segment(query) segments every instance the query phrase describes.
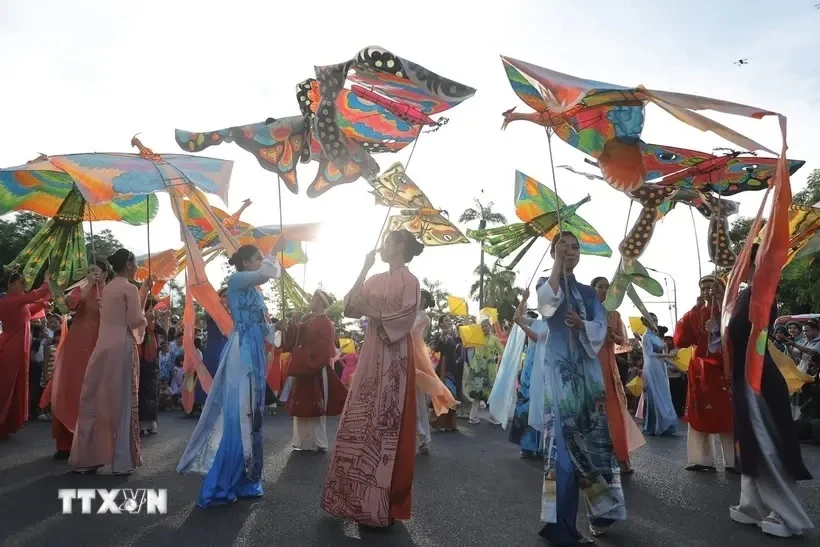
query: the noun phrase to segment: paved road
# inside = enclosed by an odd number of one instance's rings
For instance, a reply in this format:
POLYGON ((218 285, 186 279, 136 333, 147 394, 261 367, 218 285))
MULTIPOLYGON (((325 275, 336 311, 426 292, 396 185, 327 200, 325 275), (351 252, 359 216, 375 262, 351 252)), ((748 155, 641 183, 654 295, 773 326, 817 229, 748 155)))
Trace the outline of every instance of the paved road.
MULTIPOLYGON (((284 415, 265 418, 265 498, 201 511, 194 506, 200 483, 199 476, 178 476, 174 469, 196 421, 182 418, 179 413, 162 413, 160 435, 143 440, 145 465, 130 477, 79 476, 70 472, 66 463, 53 461, 49 422, 32 422, 13 440, 0 444, 0 543, 4 545, 67 546, 225 546, 236 545, 335 546, 360 545, 362 539, 376 545, 440 547, 473 546, 542 546, 547 544, 537 536, 541 472, 537 462, 518 460, 516 447, 508 443, 500 426, 460 424, 461 432, 435 434, 433 456, 417 458, 412 521, 396 525, 391 532, 371 532, 331 518, 321 510, 318 500, 326 469, 327 454, 295 453, 289 447, 291 421, 284 415), (62 515, 57 488, 118 488, 168 488, 168 515, 62 515)), ((735 524, 728 519, 728 507, 738 499, 739 478, 724 473, 696 474, 684 471, 685 438, 653 439, 633 457, 637 474, 624 479, 630 520, 616 525, 598 545, 611 546, 751 546, 784 545, 783 541, 764 537, 756 529, 735 524)), ((814 522, 820 526, 820 481, 801 484, 800 493, 814 522)), ((804 455, 813 474, 820 478, 820 447, 804 446, 804 455)), ((818 545, 820 533, 816 531, 788 545, 818 545)))

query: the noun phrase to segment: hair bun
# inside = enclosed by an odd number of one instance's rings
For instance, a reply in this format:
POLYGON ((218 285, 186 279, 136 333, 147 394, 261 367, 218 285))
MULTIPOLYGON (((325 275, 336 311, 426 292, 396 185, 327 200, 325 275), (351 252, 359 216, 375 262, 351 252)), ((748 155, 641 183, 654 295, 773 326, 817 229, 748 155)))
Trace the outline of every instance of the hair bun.
POLYGON ((424 245, 420 242, 414 237, 412 240, 412 247, 411 245, 412 252, 414 257, 418 256, 422 253, 424 249, 424 245))

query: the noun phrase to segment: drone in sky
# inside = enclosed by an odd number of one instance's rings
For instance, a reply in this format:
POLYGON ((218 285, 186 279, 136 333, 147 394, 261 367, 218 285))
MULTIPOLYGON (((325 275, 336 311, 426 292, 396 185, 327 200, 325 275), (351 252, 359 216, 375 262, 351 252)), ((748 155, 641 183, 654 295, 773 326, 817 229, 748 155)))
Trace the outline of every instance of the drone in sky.
POLYGON ((740 66, 744 65, 749 64, 749 62, 747 58, 743 58, 734 62, 733 64, 740 66))

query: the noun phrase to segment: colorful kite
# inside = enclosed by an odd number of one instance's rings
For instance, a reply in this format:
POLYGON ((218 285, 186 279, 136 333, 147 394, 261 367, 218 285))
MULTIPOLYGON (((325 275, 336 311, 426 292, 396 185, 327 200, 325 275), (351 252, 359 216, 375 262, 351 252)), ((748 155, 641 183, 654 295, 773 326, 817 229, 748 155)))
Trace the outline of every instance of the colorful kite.
MULTIPOLYGON (((429 117, 454 107, 474 95, 475 89, 440 76, 429 70, 379 47, 371 46, 362 50, 352 59, 339 64, 316 67, 316 79, 318 83, 318 105, 312 118, 313 131, 325 154, 340 172, 354 164, 359 165, 358 157, 364 141, 379 148, 392 139, 385 137, 398 131, 406 138, 418 137, 424 125, 441 125, 429 117), (345 93, 344 84, 349 81, 352 86, 350 93, 345 93), (355 131, 355 137, 348 137, 350 131, 355 131)), ((314 188, 314 192, 321 193, 334 184, 328 186, 314 188)))
POLYGON ((146 203, 146 196, 118 195, 106 202, 94 202, 94 194, 85 194, 86 188, 75 185, 74 180, 71 176, 44 163, 45 155, 40 157, 22 166, 0 169, 0 216, 15 211, 30 211, 49 218, 55 217, 66 199, 74 192, 79 192, 85 204, 82 210, 83 220, 92 221, 119 221, 134 225, 145 224, 147 219, 154 219, 158 209, 158 202, 156 196, 151 195, 146 203), (31 167, 36 166, 36 170, 31 167))
POLYGON ((515 187, 516 214, 523 222, 482 230, 468 230, 468 236, 483 243, 488 254, 503 259, 526 244, 526 245, 506 268, 513 269, 539 238, 544 237, 551 241, 559 231, 558 221, 560 216, 560 229, 574 234, 578 240, 582 254, 608 257, 612 256, 612 251, 597 231, 575 212, 580 206, 590 200, 589 196, 575 204, 568 206, 551 190, 534 179, 516 170, 515 187))
POLYGON ((789 250, 785 265, 786 266, 797 260, 801 260, 820 253, 820 202, 811 207, 795 205, 790 206, 789 231, 789 250))
POLYGON ((652 102, 682 121, 703 131, 711 131, 742 148, 774 153, 762 145, 694 111, 709 110, 755 118, 760 118, 775 113, 747 106, 704 97, 646 89, 642 86, 631 88, 578 78, 507 57, 502 57, 507 76, 516 94, 537 112, 520 115, 510 110, 504 113, 504 127, 512 120, 525 119, 553 130, 561 139, 597 160, 606 181, 620 191, 629 192, 641 187, 648 179, 640 138, 644 120, 644 103, 652 102))
MULTIPOLYGON (((666 186, 673 186, 714 193, 725 197, 748 191, 755 191, 768 188, 778 158, 765 158, 734 151, 729 151, 719 156, 697 151, 660 145, 648 144, 641 142, 640 146, 647 175, 646 182, 666 186)), ((789 160, 789 174, 793 174, 806 163, 800 160, 789 160)))
POLYGON ((298 162, 316 161, 320 164, 317 174, 307 191, 308 197, 316 197, 335 185, 352 182, 361 177, 370 180, 378 174, 379 167, 369 154, 399 151, 415 140, 424 126, 438 127, 446 123, 445 119, 434 120, 430 117, 455 106, 473 95, 475 90, 444 78, 378 47, 369 47, 359 52, 355 59, 336 65, 316 68, 316 79, 308 79, 297 85, 297 98, 302 115, 278 119, 270 118, 264 122, 202 133, 176 130, 176 142, 187 151, 196 152, 223 142, 234 142, 255 156, 263 168, 278 174, 291 192, 298 192, 296 168, 298 162), (347 81, 351 84, 349 89, 344 87, 347 81))
POLYGON ((58 305, 62 303, 62 292, 73 282, 83 278, 87 275, 88 261, 82 221, 114 220, 126 222, 133 225, 145 224, 157 215, 158 205, 157 196, 116 196, 109 202, 92 204, 87 201, 80 188, 69 175, 61 171, 38 169, 48 163, 44 155, 26 165, 0 170, 0 215, 12 211, 26 210, 51 218, 7 267, 19 269, 23 274, 29 290, 43 268, 49 267, 58 305))
POLYGON ((377 205, 400 209, 400 215, 390 217, 385 229, 386 232, 406 228, 427 246, 438 246, 470 242, 446 216, 447 212, 434 207, 422 190, 408 177, 401 163, 395 163, 378 177, 369 181, 377 205))

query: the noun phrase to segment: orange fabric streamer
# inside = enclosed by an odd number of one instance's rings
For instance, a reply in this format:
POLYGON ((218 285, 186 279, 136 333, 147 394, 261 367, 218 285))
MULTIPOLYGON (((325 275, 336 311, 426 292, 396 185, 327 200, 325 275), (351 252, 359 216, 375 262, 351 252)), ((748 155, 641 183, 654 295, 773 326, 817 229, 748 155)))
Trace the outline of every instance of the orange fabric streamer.
POLYGON ((755 393, 760 394, 763 365, 763 357, 765 353, 770 310, 775 297, 782 269, 788 255, 789 221, 789 209, 792 199, 787 162, 786 118, 778 115, 782 139, 782 148, 771 183, 764 196, 757 215, 749 231, 743 248, 729 276, 721 318, 722 346, 726 376, 728 378, 732 355, 728 331, 728 325, 733 314, 740 285, 747 277, 751 251, 762 226, 764 206, 770 193, 775 189, 768 225, 759 247, 756 261, 757 265, 766 263, 766 268, 756 268, 753 280, 754 289, 750 303, 749 319, 752 323, 752 330, 747 348, 746 381, 755 393))
MULTIPOLYGON (((779 119, 782 136, 782 150, 776 165, 772 183, 774 190, 774 195, 766 232, 763 237, 758 250, 753 282, 754 290, 751 297, 749 314, 752 328, 747 351, 746 372, 747 382, 756 394, 760 394, 764 360, 767 344, 767 337, 771 308, 775 298, 783 266, 785 265, 789 249, 789 209, 792 202, 792 198, 786 154, 787 150, 786 135, 786 119, 780 115, 779 119)), ((753 237, 746 241, 754 241, 753 237)))
POLYGON ((194 391, 197 379, 205 393, 209 393, 213 380, 210 373, 205 366, 194 343, 196 326, 195 321, 194 300, 190 284, 186 282, 186 301, 183 316, 183 343, 184 355, 183 368, 185 379, 182 396, 183 408, 190 414, 194 403, 194 391))

